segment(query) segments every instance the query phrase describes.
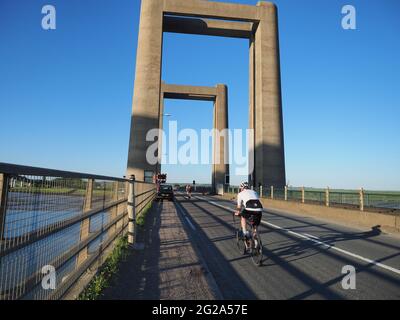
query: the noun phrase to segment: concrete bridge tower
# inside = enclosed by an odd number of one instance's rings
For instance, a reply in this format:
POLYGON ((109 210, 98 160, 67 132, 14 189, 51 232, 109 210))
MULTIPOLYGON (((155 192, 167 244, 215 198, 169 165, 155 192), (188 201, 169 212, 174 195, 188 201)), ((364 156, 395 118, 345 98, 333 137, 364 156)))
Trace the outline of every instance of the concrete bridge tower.
POLYGON ((136 69, 128 160, 127 175, 134 174, 139 181, 157 171, 157 165, 149 164, 146 160, 146 150, 154 142, 146 140, 146 134, 150 129, 159 128, 161 81, 161 67, 163 32, 198 34, 249 39, 249 97, 249 128, 254 129, 253 143, 249 151, 249 160, 254 159, 254 165, 248 164, 253 169, 249 174, 250 183, 255 186, 259 184, 282 187, 286 184, 285 170, 280 69, 277 12, 276 6, 272 3, 261 1, 255 6, 198 0, 142 0, 136 61, 136 69))

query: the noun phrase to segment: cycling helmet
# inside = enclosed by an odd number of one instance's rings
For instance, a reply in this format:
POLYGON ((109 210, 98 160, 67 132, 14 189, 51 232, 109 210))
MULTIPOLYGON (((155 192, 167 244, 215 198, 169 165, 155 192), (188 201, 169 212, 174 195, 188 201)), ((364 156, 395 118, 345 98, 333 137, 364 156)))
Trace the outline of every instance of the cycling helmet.
POLYGON ((249 189, 249 185, 248 182, 244 181, 246 182, 242 182, 240 185, 240 188, 245 189, 249 189))

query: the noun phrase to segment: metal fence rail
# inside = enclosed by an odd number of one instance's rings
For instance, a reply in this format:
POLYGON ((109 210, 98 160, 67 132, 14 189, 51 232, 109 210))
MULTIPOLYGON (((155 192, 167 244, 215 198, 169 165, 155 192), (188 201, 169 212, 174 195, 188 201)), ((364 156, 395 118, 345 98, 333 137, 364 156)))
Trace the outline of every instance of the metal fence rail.
MULTIPOLYGON (((380 210, 396 212, 400 209, 400 192, 386 192, 366 191, 362 189, 358 190, 336 190, 327 188, 325 189, 317 189, 301 187, 293 187, 275 188, 272 186, 260 186, 255 188, 261 197, 279 200, 292 201, 329 206, 337 206, 349 208, 355 208, 363 211, 364 209, 375 210, 380 210)), ((239 186, 230 186, 226 185, 223 192, 230 193, 239 193, 239 186)))
POLYGON ((364 204, 366 207, 370 207, 390 209, 399 209, 400 211, 400 198, 399 194, 393 193, 374 192, 366 191, 364 194, 364 204))
MULTIPOLYGON (((0 163, 0 300, 27 299, 59 299, 76 280, 119 235, 126 234, 129 220, 127 211, 128 189, 129 181, 125 179, 94 175, 13 165, 0 163), (54 269, 56 277, 56 288, 49 288, 42 285, 45 274, 50 271, 49 267, 54 269)), ((135 181, 134 185, 135 195, 135 213, 139 214, 153 198, 155 193, 154 184, 135 181)))

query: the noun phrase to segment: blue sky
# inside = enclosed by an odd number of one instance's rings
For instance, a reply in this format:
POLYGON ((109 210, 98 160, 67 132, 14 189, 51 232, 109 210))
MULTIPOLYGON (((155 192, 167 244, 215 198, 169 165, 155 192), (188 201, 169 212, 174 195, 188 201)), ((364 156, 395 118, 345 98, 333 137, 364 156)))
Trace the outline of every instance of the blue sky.
MULTIPOLYGON (((46 1, 0 0, 0 162, 5 162, 118 176, 122 176, 126 168, 140 3, 134 0, 90 0, 46 1), (45 31, 41 28, 41 7, 46 4, 55 5, 57 12, 57 30, 45 31)), ((291 185, 321 187, 383 189, 400 190, 400 58, 400 2, 396 0, 318 0, 277 0, 279 17, 285 148, 287 179, 291 185), (354 5, 357 11, 357 30, 341 29, 341 8, 346 4, 354 5)), ((242 39, 166 34, 164 38, 163 80, 169 83, 203 85, 227 84, 229 89, 229 128, 246 128, 248 123, 248 42, 242 39)), ((212 103, 168 100, 165 111, 173 115, 166 119, 178 121, 179 128, 212 128, 212 103)), ((171 181, 187 181, 210 182, 211 166, 193 166, 165 166, 171 181)), ((230 0, 239 3, 256 4, 256 0, 230 0)))

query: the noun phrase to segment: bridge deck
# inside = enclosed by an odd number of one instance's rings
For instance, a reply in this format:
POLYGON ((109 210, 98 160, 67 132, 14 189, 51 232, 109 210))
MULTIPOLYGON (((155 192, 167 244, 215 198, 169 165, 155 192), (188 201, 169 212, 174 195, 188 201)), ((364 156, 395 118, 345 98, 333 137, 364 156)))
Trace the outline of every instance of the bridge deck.
POLYGON ((234 232, 231 211, 234 207, 234 203, 215 197, 198 196, 189 201, 178 195, 177 205, 165 201, 159 217, 153 216, 153 226, 147 239, 154 241, 147 244, 147 250, 138 257, 133 255, 127 265, 123 267, 121 278, 116 287, 107 291, 106 298, 146 298, 162 299, 185 298, 192 299, 218 297, 226 299, 400 299, 400 238, 382 234, 378 228, 370 230, 362 230, 340 226, 324 221, 276 211, 268 211, 263 214, 263 220, 269 223, 259 226, 266 255, 263 266, 259 267, 254 266, 249 258, 240 254, 235 245, 234 232), (349 264, 356 268, 356 290, 344 290, 341 284, 343 278, 342 267, 349 264), (201 288, 199 295, 191 291, 187 283, 193 284, 192 279, 187 277, 191 268, 201 269, 203 264, 210 273, 207 278, 202 274, 194 285, 201 288), (180 296, 174 291, 173 286, 183 291, 180 296))
POLYGON ((145 250, 133 252, 122 265, 115 284, 105 290, 103 299, 153 299, 157 300, 172 299, 181 300, 214 299, 218 298, 218 294, 213 290, 214 286, 205 267, 193 248, 191 241, 183 226, 182 220, 178 215, 173 202, 168 201, 156 202, 146 218, 146 230, 140 235, 138 240, 145 242, 145 250))

